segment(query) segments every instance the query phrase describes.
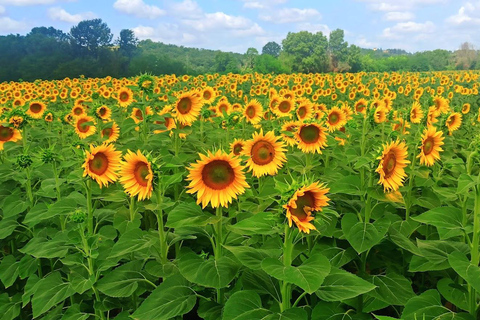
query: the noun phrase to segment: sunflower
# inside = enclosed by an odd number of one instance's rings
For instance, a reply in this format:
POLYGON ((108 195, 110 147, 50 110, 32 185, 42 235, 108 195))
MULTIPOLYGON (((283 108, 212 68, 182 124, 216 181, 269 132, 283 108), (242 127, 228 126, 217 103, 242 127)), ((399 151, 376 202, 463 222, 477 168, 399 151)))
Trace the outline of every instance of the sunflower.
POLYGON ((116 151, 113 145, 108 145, 104 144, 96 147, 90 144, 90 152, 86 151, 85 161, 82 167, 84 170, 83 176, 89 176, 97 182, 101 188, 108 185, 109 183, 117 180, 118 176, 117 172, 120 168, 121 156, 121 151, 116 151))
POLYGON ((215 90, 211 87, 205 87, 202 91, 201 95, 202 95, 203 102, 207 104, 211 104, 215 99, 216 98, 216 94, 215 90))
POLYGON ((439 153, 443 151, 441 147, 444 143, 443 141, 444 139, 442 131, 437 131, 434 126, 429 126, 424 132, 422 136, 422 144, 419 148, 421 149, 421 153, 416 158, 420 158, 420 162, 422 165, 431 166, 435 163, 435 161, 440 159, 439 153))
POLYGON ((244 116, 247 121, 248 122, 254 125, 259 123, 261 120, 263 116, 262 112, 263 110, 262 106, 258 100, 254 99, 251 100, 251 101, 247 103, 243 111, 244 116))
POLYGON ((440 114, 441 113, 437 112, 434 106, 431 106, 427 114, 427 125, 433 125, 433 124, 438 122, 439 121, 437 118, 440 114))
POLYGON ((283 132, 288 132, 292 133, 289 135, 282 133, 282 137, 288 146, 294 146, 297 142, 295 138, 295 133, 297 130, 299 123, 300 122, 294 121, 288 121, 284 123, 283 124, 281 130, 283 132))
POLYGON ((34 119, 38 119, 42 118, 44 113, 46 109, 46 105, 42 102, 38 101, 34 101, 29 104, 29 107, 26 113, 27 114, 32 118, 34 119))
POLYGON ((89 116, 83 115, 82 116, 76 117, 74 126, 75 126, 75 131, 81 139, 84 139, 92 135, 96 132, 96 128, 93 124, 95 123, 93 118, 89 116))
POLYGON ((342 127, 346 124, 346 116, 345 114, 340 108, 336 107, 332 107, 328 112, 327 114, 326 123, 329 132, 332 132, 342 127))
POLYGON ((11 141, 11 142, 15 142, 22 139, 22 137, 20 131, 14 128, 9 127, 2 124, 0 124, 0 150, 4 150, 4 143, 11 141))
POLYGON ((461 125, 462 121, 462 114, 457 112, 454 112, 448 117, 446 121, 446 125, 449 131, 449 135, 451 135, 453 131, 454 131, 458 130, 461 125))
POLYGON ((410 161, 406 160, 408 153, 406 144, 398 140, 385 145, 381 156, 377 158, 380 162, 376 171, 381 175, 378 183, 383 185, 385 191, 396 191, 399 187, 403 185, 403 182, 406 177, 404 169, 410 161))
POLYGON ((259 134, 258 132, 253 134, 253 138, 245 143, 243 154, 248 157, 247 163, 248 171, 253 171, 253 175, 256 177, 260 177, 268 174, 271 175, 275 175, 282 166, 285 161, 286 163, 285 148, 284 142, 278 141, 280 139, 275 136, 273 131, 268 132, 264 135, 262 129, 259 134))
POLYGON ((309 100, 305 99, 306 100, 302 100, 297 108, 296 112, 298 120, 302 120, 301 121, 309 119, 313 116, 314 107, 312 103, 309 100))
POLYGON ((159 116, 163 116, 164 121, 158 120, 154 121, 155 124, 160 125, 164 125, 166 128, 166 130, 154 130, 153 132, 156 134, 171 130, 176 127, 176 125, 174 119, 169 116, 165 116, 167 115, 171 112, 171 108, 172 107, 169 106, 165 107, 159 112, 158 113, 159 116))
POLYGON ((231 153, 232 153, 236 156, 242 155, 240 154, 242 153, 245 143, 246 142, 242 139, 235 139, 230 145, 231 153))
POLYGON ((126 87, 121 87, 117 92, 117 100, 120 106, 123 107, 128 107, 133 101, 133 94, 132 90, 126 87))
POLYGON ((107 106, 106 105, 102 105, 96 109, 96 115, 101 119, 107 121, 109 120, 112 114, 112 113, 111 109, 107 106))
POLYGON ((220 117, 223 117, 225 113, 226 114, 229 115, 232 111, 233 110, 233 106, 225 99, 221 99, 214 108, 215 114, 220 117))
POLYGON ((294 101, 291 99, 287 98, 283 98, 278 101, 278 103, 273 111, 278 117, 290 117, 292 116, 291 111, 293 110, 294 106, 294 101))
POLYGON ((433 98, 434 106, 435 110, 439 113, 443 113, 443 114, 447 113, 450 109, 448 102, 448 100, 440 96, 437 96, 433 98))
POLYGON ((150 163, 144 155, 138 150, 134 153, 127 149, 127 153, 124 157, 125 162, 122 162, 119 174, 120 178, 119 179, 125 190, 131 197, 138 195, 138 200, 150 199, 153 189, 153 174, 150 163))
POLYGON ((410 118, 411 122, 416 124, 420 123, 424 115, 423 111, 419 102, 415 101, 412 106, 410 113, 410 118))
POLYGON ((465 103, 464 105, 463 103, 462 109, 463 110, 461 110, 463 114, 465 114, 469 113, 471 106, 469 103, 465 103))
MULTIPOLYGON (((141 109, 137 108, 133 108, 132 111, 131 116, 130 116, 134 121, 137 124, 143 121, 144 119, 143 111, 141 109)), ((153 115, 153 112, 150 106, 147 106, 145 109, 147 115, 153 115)))
POLYGON ((356 113, 363 113, 365 116, 366 112, 366 109, 368 104, 366 99, 362 98, 361 97, 354 105, 354 109, 356 113))
POLYGON ((175 111, 174 115, 180 123, 186 125, 190 125, 196 120, 200 113, 202 106, 202 99, 194 92, 187 92, 180 95, 175 105, 175 111))
POLYGON ((330 199, 325 194, 329 192, 329 188, 327 188, 323 185, 316 182, 306 186, 302 187, 295 192, 286 205, 282 206, 287 210, 286 215, 290 228, 294 221, 300 231, 308 234, 311 230, 315 230, 315 226, 309 222, 315 219, 311 214, 312 211, 322 211, 322 207, 327 206, 330 199))
POLYGON ((49 114, 48 112, 44 118, 45 121, 48 122, 52 122, 53 120, 53 115, 50 111, 49 114))
POLYGON ((375 123, 382 123, 386 121, 387 117, 387 110, 381 105, 375 109, 374 115, 374 119, 375 123))
POLYGON ((301 150, 306 153, 317 153, 322 154, 321 150, 327 146, 327 138, 326 129, 318 124, 314 123, 308 124, 302 124, 297 127, 297 131, 295 132, 295 136, 297 143, 297 147, 301 150))
POLYGON ((238 195, 243 194, 248 187, 243 169, 238 158, 218 150, 214 155, 209 151, 207 155, 200 154, 200 159, 189 168, 189 173, 186 181, 190 181, 187 193, 197 193, 197 204, 201 204, 204 209, 210 203, 213 208, 220 206, 228 208, 228 204, 232 202, 232 199, 236 199, 238 195))
POLYGON ((77 104, 72 107, 71 114, 75 117, 81 116, 85 114, 86 114, 85 108, 81 105, 79 104, 77 104))
POLYGON ((115 123, 117 122, 113 122, 111 126, 109 127, 104 128, 101 132, 101 136, 102 138, 106 138, 105 143, 109 143, 114 142, 119 138, 120 130, 119 126, 115 123))

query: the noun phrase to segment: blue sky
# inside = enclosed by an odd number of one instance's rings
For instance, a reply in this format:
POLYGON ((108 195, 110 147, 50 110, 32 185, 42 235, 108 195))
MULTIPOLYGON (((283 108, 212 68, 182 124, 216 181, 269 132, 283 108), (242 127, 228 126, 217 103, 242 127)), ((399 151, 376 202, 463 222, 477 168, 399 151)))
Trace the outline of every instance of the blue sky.
POLYGON ((171 44, 244 53, 251 46, 260 51, 266 42, 275 41, 281 44, 287 33, 305 30, 312 32, 320 31, 328 35, 330 31, 339 28, 345 30, 345 41, 366 48, 400 48, 411 52, 438 49, 456 50, 466 40, 478 48, 480 43, 480 1, 444 0, 321 0, 313 1, 297 0, 141 0, 0 0, 0 36, 12 33, 26 34, 35 26, 52 26, 67 32, 81 20, 100 18, 109 25, 116 39, 121 29, 133 29, 139 39, 149 39, 171 44))

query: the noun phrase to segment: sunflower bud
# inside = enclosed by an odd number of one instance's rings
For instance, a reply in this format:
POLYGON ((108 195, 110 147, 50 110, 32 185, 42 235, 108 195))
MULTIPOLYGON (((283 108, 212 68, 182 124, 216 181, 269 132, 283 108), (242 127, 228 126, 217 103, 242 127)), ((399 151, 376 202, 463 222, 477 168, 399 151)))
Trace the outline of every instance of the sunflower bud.
POLYGON ((72 222, 77 223, 82 223, 86 220, 87 216, 86 211, 85 213, 84 209, 78 209, 71 213, 69 217, 69 218, 72 222))
POLYGON ((55 162, 55 154, 52 150, 48 149, 46 149, 42 151, 41 155, 41 159, 43 163, 52 163, 54 160, 55 162))
POLYGON ((30 156, 28 155, 21 155, 17 157, 16 161, 16 165, 24 169, 25 169, 31 166, 33 162, 30 156))

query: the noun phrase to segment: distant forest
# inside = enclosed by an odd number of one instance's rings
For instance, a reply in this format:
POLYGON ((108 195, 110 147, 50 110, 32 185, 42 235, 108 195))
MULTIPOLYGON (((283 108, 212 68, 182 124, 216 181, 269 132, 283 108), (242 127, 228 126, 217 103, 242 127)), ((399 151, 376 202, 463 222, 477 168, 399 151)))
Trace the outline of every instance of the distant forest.
POLYGON ((246 73, 250 72, 269 73, 290 73, 294 72, 313 73, 321 72, 396 71, 427 71, 480 69, 479 52, 469 43, 462 43, 457 51, 437 50, 411 53, 398 49, 364 49, 354 45, 349 45, 344 39, 344 31, 340 29, 333 30, 328 37, 321 32, 313 33, 306 31, 290 32, 281 43, 269 42, 260 50, 250 47, 244 54, 203 49, 189 48, 147 40, 139 41, 132 30, 127 29, 121 30, 119 37, 114 40, 110 28, 100 19, 84 20, 72 27, 69 33, 50 27, 35 27, 26 35, 14 35, 0 36, 0 81, 33 81, 37 79, 44 79, 48 80, 78 77, 82 75, 86 77, 128 77, 147 72, 155 75, 170 74, 184 74, 195 75, 207 73, 246 73))

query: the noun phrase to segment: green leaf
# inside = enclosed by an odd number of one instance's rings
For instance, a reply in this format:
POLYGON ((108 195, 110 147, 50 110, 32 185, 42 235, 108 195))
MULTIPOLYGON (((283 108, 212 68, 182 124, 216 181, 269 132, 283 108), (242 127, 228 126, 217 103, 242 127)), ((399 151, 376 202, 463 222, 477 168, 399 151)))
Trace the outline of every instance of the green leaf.
POLYGON ((329 184, 330 194, 336 194, 341 193, 351 195, 356 195, 358 196, 364 193, 363 189, 361 185, 361 181, 360 176, 356 175, 347 176, 337 180, 333 183, 329 184))
POLYGON ((281 300, 279 282, 275 279, 263 271, 259 270, 254 271, 250 270, 245 270, 242 274, 241 281, 245 290, 254 290, 260 294, 268 294, 278 302, 282 301, 281 300))
POLYGON ((131 229, 120 236, 119 240, 116 242, 111 251, 109 258, 114 258, 129 254, 147 248, 151 247, 154 243, 154 238, 150 237, 148 233, 139 229, 131 229))
POLYGON ((233 253, 238 260, 245 266, 253 270, 260 270, 262 269, 261 265, 263 260, 266 258, 271 258, 280 256, 279 250, 275 250, 257 249, 251 247, 243 246, 223 246, 228 250, 233 253))
POLYGON ((301 308, 290 308, 281 313, 278 313, 270 315, 265 317, 264 320, 307 320, 308 316, 307 311, 301 308))
POLYGON ((22 197, 17 194, 13 194, 5 198, 2 208, 3 216, 4 219, 13 217, 18 218, 18 215, 23 212, 28 208, 29 204, 22 197))
POLYGON ((63 282, 61 276, 60 272, 56 271, 49 275, 45 278, 40 280, 33 295, 32 301, 33 317, 35 318, 41 315, 51 309, 52 307, 70 297, 74 292, 74 291, 70 284, 63 282))
POLYGON ((261 297, 254 291, 245 290, 236 292, 229 298, 225 304, 223 315, 222 319, 227 320, 240 320, 263 319, 267 316, 272 314, 272 312, 262 307, 261 297))
POLYGON ((459 194, 465 195, 468 191, 470 189, 475 186, 478 182, 476 178, 475 179, 470 176, 466 174, 462 173, 458 178, 457 183, 457 188, 456 193, 459 194))
POLYGON ((469 261, 464 253, 458 252, 452 252, 448 257, 448 263, 455 271, 459 275, 478 292, 480 292, 480 268, 474 265, 469 261))
POLYGON ((65 245, 65 241, 56 239, 49 239, 41 237, 34 237, 21 249, 18 250, 25 254, 29 254, 37 258, 61 258, 66 256, 68 251, 69 247, 65 245))
POLYGON ((401 248, 410 252, 417 255, 420 255, 420 251, 413 241, 410 238, 411 234, 418 228, 419 224, 411 220, 407 221, 399 221, 392 224, 389 229, 388 233, 390 238, 395 244, 401 248))
POLYGON ((456 252, 468 253, 469 251, 468 245, 459 242, 436 240, 421 240, 417 239, 417 245, 420 251, 420 257, 416 256, 412 257, 409 268, 410 272, 443 270, 448 269, 450 266, 448 259, 449 254, 456 252))
POLYGON ((207 301, 203 299, 199 299, 199 307, 197 312, 199 317, 202 319, 207 320, 216 320, 221 319, 222 312, 223 306, 213 301, 207 301))
POLYGON ((219 218, 212 214, 206 211, 203 211, 200 206, 193 203, 188 203, 184 204, 182 203, 169 212, 168 215, 166 226, 170 228, 193 227, 205 226, 209 224, 213 224, 218 222, 219 218))
POLYGON ((319 301, 315 307, 312 312, 312 316, 311 320, 351 320, 352 316, 344 309, 342 303, 335 302, 331 302, 319 301))
POLYGON ((454 305, 459 308, 467 311, 469 309, 468 300, 468 291, 467 286, 454 283, 452 279, 446 278, 442 278, 437 283, 437 289, 445 299, 454 305))
POLYGON ((163 264, 159 261, 155 260, 151 261, 149 261, 145 266, 145 271, 146 271, 150 274, 156 277, 162 278, 169 277, 179 272, 177 266, 173 263, 169 261, 163 264))
POLYGON ((84 312, 82 312, 80 310, 80 306, 78 305, 74 305, 70 307, 69 307, 62 317, 62 320, 85 320, 87 319, 92 315, 84 312))
POLYGON ((233 280, 237 273, 239 268, 238 264, 233 260, 226 256, 224 256, 216 260, 212 257, 206 260, 194 253, 190 249, 184 248, 181 252, 178 264, 180 272, 188 281, 204 286, 218 289, 226 287, 233 280))
POLYGON ((80 269, 81 273, 73 271, 72 270, 70 277, 71 286, 76 293, 82 294, 86 291, 92 288, 94 283, 95 283, 95 276, 93 275, 89 276, 85 269, 80 269))
POLYGON ((167 279, 156 288, 144 301, 137 310, 133 313, 132 317, 135 319, 148 320, 156 320, 171 319, 187 313, 192 310, 196 303, 196 299, 195 292, 189 287, 189 283, 182 277, 178 274, 167 279))
POLYGON ((290 266, 285 267, 282 262, 274 258, 267 258, 262 262, 261 266, 264 271, 275 278, 290 283, 292 283, 298 286, 308 293, 311 294, 317 290, 322 284, 325 278, 330 273, 330 262, 325 256, 319 253, 315 253, 298 267, 290 266))
POLYGON ((19 272, 18 263, 13 255, 8 255, 3 258, 0 265, 0 279, 6 288, 10 287, 14 283, 18 276, 19 272))
POLYGON ((342 229, 344 232, 346 238, 351 245, 359 254, 368 250, 377 244, 381 242, 388 230, 390 223, 388 220, 384 219, 378 220, 374 224, 370 223, 359 222, 354 214, 346 214, 342 220, 342 229))
POLYGON ((412 298, 407 303, 402 314, 401 319, 406 320, 414 320, 423 319, 427 320, 440 319, 444 320, 449 319, 456 319, 465 320, 469 319, 474 320, 471 316, 465 313, 455 313, 442 305, 440 294, 435 290, 428 290, 420 295, 412 298))
POLYGON ((20 279, 24 279, 28 277, 34 273, 38 268, 37 260, 31 256, 29 255, 24 255, 20 261, 19 262, 19 273, 20 279))
POLYGON ((12 297, 9 297, 7 293, 3 293, 1 294, 0 295, 0 312, 2 320, 11 320, 18 319, 16 318, 20 315, 21 307, 21 302, 20 295, 16 295, 12 297))
POLYGON ((463 234, 462 214, 462 210, 458 208, 454 207, 439 207, 428 211, 411 219, 425 224, 432 225, 436 227, 442 240, 458 236, 463 234))
POLYGON ((368 294, 374 297, 391 305, 398 305, 402 306, 406 304, 409 299, 415 296, 415 294, 411 286, 411 281, 401 275, 397 274, 393 272, 387 272, 387 275, 381 275, 371 276, 369 279, 372 284, 376 286, 375 290, 368 294))
POLYGON ((0 240, 4 239, 12 234, 18 225, 17 218, 16 216, 8 218, 3 218, 0 222, 0 240))
POLYGON ((331 272, 325 279, 319 290, 316 291, 316 295, 321 299, 325 301, 341 301, 353 298, 365 293, 369 292, 375 289, 375 286, 368 282, 342 269, 332 268, 331 272))
POLYGON ((97 282, 97 286, 98 290, 107 295, 114 298, 123 297, 128 297, 132 295, 138 287, 138 282, 139 282, 145 279, 140 272, 144 261, 136 260, 137 261, 132 261, 115 269, 107 274, 97 282))
POLYGON ((234 225, 227 225, 227 229, 237 234, 246 235, 266 235, 277 234, 278 232, 275 227, 276 223, 276 218, 272 213, 266 212, 260 212, 250 217, 240 221, 234 225))
POLYGON ((319 244, 314 247, 314 252, 320 252, 328 258, 332 267, 340 268, 344 265, 355 259, 358 255, 353 248, 349 247, 345 249, 325 244, 319 244))

